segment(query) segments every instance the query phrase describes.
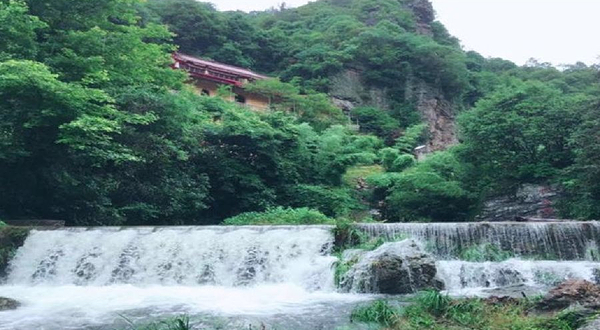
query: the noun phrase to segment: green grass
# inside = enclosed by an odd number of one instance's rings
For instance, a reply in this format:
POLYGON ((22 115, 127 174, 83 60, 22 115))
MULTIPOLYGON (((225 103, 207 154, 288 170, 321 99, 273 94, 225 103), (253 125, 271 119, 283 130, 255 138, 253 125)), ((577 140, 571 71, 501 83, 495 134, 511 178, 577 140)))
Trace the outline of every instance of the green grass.
POLYGON ((369 323, 375 323, 390 330, 421 330, 425 329, 440 330, 574 330, 584 324, 586 319, 576 312, 567 309, 555 315, 537 315, 531 312, 532 302, 524 299, 500 305, 491 304, 482 299, 454 299, 435 291, 427 291, 416 296, 411 305, 404 308, 393 308, 389 302, 378 300, 367 306, 358 307, 351 315, 353 321, 369 323))
POLYGON ((307 208, 296 208, 298 209, 277 207, 263 212, 249 212, 241 214, 237 216, 226 219, 223 223, 225 225, 232 225, 236 226, 245 225, 301 225, 324 224, 335 225, 335 219, 326 216, 318 211, 307 208))
POLYGON ((345 185, 350 187, 355 188, 358 183, 360 179, 365 179, 365 178, 374 174, 379 174, 385 172, 384 168, 380 165, 370 165, 368 166, 358 166, 350 167, 343 176, 343 181, 345 185))
POLYGON ((139 325, 134 324, 130 319, 124 318, 128 322, 128 327, 120 330, 191 330, 200 329, 194 327, 191 325, 189 317, 185 316, 181 316, 173 318, 164 320, 147 324, 139 325))
POLYGON ((366 323, 375 323, 380 324, 384 326, 389 327, 395 324, 399 316, 398 310, 394 307, 390 306, 388 302, 384 300, 378 300, 367 306, 360 307, 354 310, 351 315, 351 320, 354 321, 366 323))
POLYGON ((0 227, 4 227, 8 225, 4 222, 0 220, 0 227))
POLYGON ((420 293, 416 298, 416 302, 418 306, 432 314, 439 316, 443 315, 448 309, 453 300, 447 295, 444 295, 437 291, 430 290, 420 293))

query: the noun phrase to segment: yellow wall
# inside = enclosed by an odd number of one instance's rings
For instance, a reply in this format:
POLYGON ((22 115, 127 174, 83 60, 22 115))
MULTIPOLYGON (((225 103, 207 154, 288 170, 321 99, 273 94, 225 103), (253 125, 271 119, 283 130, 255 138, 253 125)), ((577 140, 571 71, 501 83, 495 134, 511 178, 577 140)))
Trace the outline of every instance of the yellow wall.
MULTIPOLYGON (((245 105, 257 110, 269 110, 269 102, 268 98, 261 95, 253 94, 244 91, 242 88, 234 87, 233 90, 234 93, 243 96, 246 100, 245 105)), ((211 97, 217 96, 217 91, 220 85, 220 84, 211 81, 205 80, 195 79, 195 85, 196 89, 200 94, 204 90, 208 91, 211 97)), ((231 97, 228 101, 235 101, 235 97, 231 97)))

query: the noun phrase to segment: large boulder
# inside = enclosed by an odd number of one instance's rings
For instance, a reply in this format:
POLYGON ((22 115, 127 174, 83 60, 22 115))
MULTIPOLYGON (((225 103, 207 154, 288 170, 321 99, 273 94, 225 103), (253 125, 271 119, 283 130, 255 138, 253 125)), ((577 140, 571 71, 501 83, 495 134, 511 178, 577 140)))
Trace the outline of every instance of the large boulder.
POLYGON ((21 304, 17 301, 9 298, 0 297, 0 311, 11 310, 17 309, 20 305, 21 304))
POLYGON ((600 309, 600 286, 585 280, 568 280, 550 291, 537 305, 538 309, 546 311, 552 311, 564 309, 568 307, 578 305, 595 310, 600 309))
POLYGON ((373 251, 347 253, 343 258, 342 262, 349 266, 349 270, 344 274, 340 276, 339 284, 341 289, 346 292, 392 294, 407 294, 426 289, 443 289, 443 283, 436 277, 437 271, 434 259, 422 250, 420 246, 413 240, 405 240, 400 242, 386 243, 373 251))

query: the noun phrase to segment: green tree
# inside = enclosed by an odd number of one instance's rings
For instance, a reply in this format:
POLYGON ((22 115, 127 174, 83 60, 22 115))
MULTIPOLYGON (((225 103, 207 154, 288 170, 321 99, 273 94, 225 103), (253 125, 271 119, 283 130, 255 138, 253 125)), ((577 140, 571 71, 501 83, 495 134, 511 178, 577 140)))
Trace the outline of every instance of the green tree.
POLYGON ((539 82, 531 82, 523 83, 515 81, 514 85, 509 86, 480 101, 475 108, 462 114, 459 119, 464 147, 461 151, 461 158, 478 169, 480 188, 498 192, 508 189, 515 189, 520 183, 545 181, 553 177, 561 170, 571 165, 573 161, 573 154, 568 141, 578 124, 578 97, 566 97, 559 91, 539 82))
POLYGON ((383 205, 382 212, 385 219, 392 222, 407 221, 432 221, 441 222, 464 221, 470 220, 477 201, 476 197, 464 188, 462 182, 466 174, 465 169, 452 152, 442 152, 431 155, 424 161, 400 173, 384 173, 369 178, 369 182, 375 186, 375 203, 383 205))
POLYGON ((35 16, 29 15, 27 5, 22 1, 11 0, 7 2, 0 2, 0 34, 2 37, 0 41, 0 62, 11 58, 18 59, 35 59, 38 50, 37 33, 41 30, 48 26, 42 22, 35 16))

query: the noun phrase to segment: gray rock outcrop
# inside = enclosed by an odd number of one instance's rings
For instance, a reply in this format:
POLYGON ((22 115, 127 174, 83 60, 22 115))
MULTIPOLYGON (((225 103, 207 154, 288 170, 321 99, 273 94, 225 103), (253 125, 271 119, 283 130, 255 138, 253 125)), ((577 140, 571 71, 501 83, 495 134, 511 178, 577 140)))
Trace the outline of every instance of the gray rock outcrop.
POLYGON ((579 330, 596 330, 600 329, 600 318, 598 318, 596 319, 591 321, 586 325, 582 328, 579 330))
POLYGON ((17 309, 20 305, 21 304, 17 301, 9 298, 0 297, 0 311, 12 310, 17 309))
POLYGON ((560 193, 556 188, 547 185, 525 184, 519 188, 517 192, 513 195, 501 196, 491 199, 485 202, 483 209, 478 219, 486 221, 513 221, 518 218, 554 218, 558 215, 555 206, 556 200, 560 197, 560 193))
POLYGON ((342 275, 339 283, 342 291, 360 293, 401 294, 407 294, 427 289, 443 289, 443 283, 436 277, 437 271, 434 259, 422 250, 420 246, 413 240, 405 240, 400 242, 386 243, 375 250, 366 252, 353 250, 344 255, 343 262, 351 264, 347 273, 342 275))

